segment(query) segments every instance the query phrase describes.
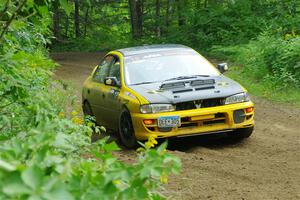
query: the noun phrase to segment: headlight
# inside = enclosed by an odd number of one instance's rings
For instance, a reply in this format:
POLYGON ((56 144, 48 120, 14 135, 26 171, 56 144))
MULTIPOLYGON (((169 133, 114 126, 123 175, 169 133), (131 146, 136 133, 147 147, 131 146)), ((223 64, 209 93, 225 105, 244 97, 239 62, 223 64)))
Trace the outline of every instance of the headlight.
POLYGON ((175 107, 173 105, 169 104, 148 104, 146 105, 141 105, 140 108, 141 113, 145 114, 150 113, 154 113, 167 112, 174 111, 175 109, 175 107))
POLYGON ((250 101, 250 98, 247 93, 243 92, 245 93, 241 93, 234 95, 231 96, 226 98, 225 100, 225 104, 231 104, 245 102, 250 101))

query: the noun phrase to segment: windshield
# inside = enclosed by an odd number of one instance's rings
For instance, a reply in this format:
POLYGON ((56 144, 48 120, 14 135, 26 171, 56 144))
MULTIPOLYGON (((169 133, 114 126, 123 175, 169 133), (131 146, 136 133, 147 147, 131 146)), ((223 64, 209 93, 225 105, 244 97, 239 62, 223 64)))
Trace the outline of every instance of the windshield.
POLYGON ((168 52, 162 52, 147 54, 141 54, 125 57, 124 61, 125 71, 125 81, 127 85, 131 85, 144 83, 159 82, 169 79, 180 77, 200 75, 207 76, 217 76, 220 74, 216 68, 211 65, 208 61, 194 51, 188 50, 190 51, 183 51, 177 52, 172 51, 168 52))

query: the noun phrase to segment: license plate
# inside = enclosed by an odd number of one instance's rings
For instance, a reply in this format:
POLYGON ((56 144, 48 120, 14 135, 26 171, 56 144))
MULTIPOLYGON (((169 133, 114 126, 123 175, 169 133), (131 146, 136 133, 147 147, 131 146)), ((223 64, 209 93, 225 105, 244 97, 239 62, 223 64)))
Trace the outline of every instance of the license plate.
POLYGON ((159 117, 158 120, 158 127, 176 127, 180 126, 181 123, 180 118, 179 116, 165 116, 163 117, 159 117))

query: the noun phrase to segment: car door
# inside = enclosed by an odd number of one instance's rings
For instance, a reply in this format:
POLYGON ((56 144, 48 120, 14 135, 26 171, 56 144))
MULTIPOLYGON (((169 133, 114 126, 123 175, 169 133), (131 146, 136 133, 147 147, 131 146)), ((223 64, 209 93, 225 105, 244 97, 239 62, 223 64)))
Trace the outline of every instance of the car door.
POLYGON ((108 77, 114 77, 117 79, 118 85, 116 86, 106 85, 105 88, 105 97, 104 102, 107 115, 106 116, 106 124, 108 124, 108 128, 115 129, 117 129, 119 121, 119 118, 122 107, 121 101, 119 95, 121 88, 120 62, 120 58, 118 56, 114 55, 114 59, 112 63, 109 68, 108 77))
POLYGON ((111 55, 107 55, 103 60, 98 66, 94 73, 92 78, 92 82, 87 92, 89 97, 89 102, 91 106, 94 115, 95 115, 97 123, 100 125, 107 126, 106 120, 105 118, 107 114, 107 110, 105 107, 105 96, 107 92, 106 90, 108 89, 104 83, 104 78, 108 76, 109 70, 110 65, 113 63, 114 59, 115 58, 111 55))

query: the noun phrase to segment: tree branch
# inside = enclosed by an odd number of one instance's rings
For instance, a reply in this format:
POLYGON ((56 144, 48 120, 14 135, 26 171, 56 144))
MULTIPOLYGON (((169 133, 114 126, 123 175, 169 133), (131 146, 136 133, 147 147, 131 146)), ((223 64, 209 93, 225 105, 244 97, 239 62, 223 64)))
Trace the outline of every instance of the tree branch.
POLYGON ((0 13, 0 20, 2 17, 8 9, 9 8, 10 0, 6 0, 8 1, 6 2, 4 8, 0 13))
POLYGON ((4 28, 0 35, 0 40, 2 39, 4 35, 7 31, 10 25, 14 19, 21 10, 23 6, 24 6, 27 1, 28 0, 23 0, 18 6, 16 10, 11 17, 6 23, 5 27, 4 28))
POLYGON ((0 106, 0 110, 13 104, 13 103, 17 103, 15 102, 11 102, 5 105, 0 106))

